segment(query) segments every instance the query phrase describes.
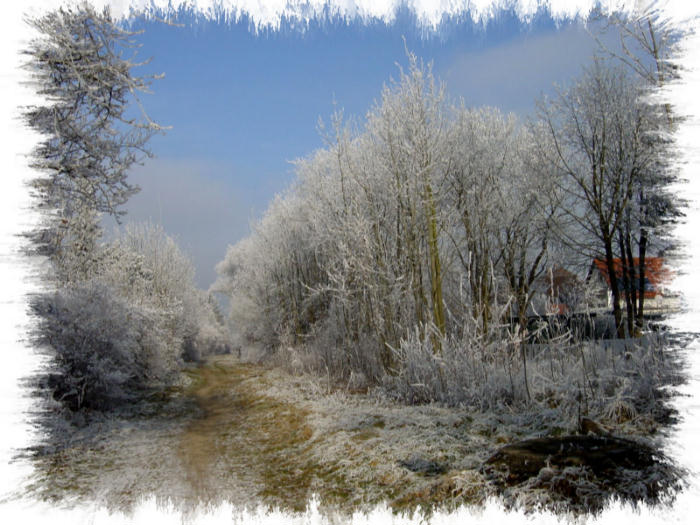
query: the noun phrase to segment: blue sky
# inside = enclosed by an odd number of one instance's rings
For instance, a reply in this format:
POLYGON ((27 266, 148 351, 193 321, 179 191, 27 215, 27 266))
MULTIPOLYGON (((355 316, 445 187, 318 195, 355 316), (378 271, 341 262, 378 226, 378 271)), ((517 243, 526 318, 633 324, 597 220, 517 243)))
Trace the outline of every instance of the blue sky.
POLYGON ((248 233, 250 221, 261 215, 270 200, 290 183, 294 175, 289 161, 307 155, 324 144, 318 132, 319 117, 327 122, 335 107, 361 120, 381 92, 382 86, 398 73, 397 63, 406 65, 405 47, 434 64, 434 73, 445 82, 450 97, 463 97, 469 106, 493 105, 525 116, 534 109, 534 98, 551 91, 553 83, 568 83, 592 57, 596 44, 580 22, 556 22, 544 11, 524 25, 513 11, 501 11, 484 26, 469 19, 445 21, 438 32, 425 32, 410 12, 403 9, 392 23, 336 20, 310 24, 304 31, 285 26, 279 31, 255 31, 247 18, 231 23, 210 21, 182 12, 175 20, 181 27, 141 18, 131 22, 131 30, 141 30, 139 58, 153 58, 149 65, 134 69, 135 74, 165 73, 165 77, 152 83, 153 94, 141 96, 144 106, 153 120, 172 128, 163 136, 154 137, 150 145, 156 158, 135 169, 132 178, 143 190, 128 203, 126 221, 149 220, 162 223, 195 262, 198 285, 206 289, 215 279, 214 265, 223 258, 226 248, 248 233))

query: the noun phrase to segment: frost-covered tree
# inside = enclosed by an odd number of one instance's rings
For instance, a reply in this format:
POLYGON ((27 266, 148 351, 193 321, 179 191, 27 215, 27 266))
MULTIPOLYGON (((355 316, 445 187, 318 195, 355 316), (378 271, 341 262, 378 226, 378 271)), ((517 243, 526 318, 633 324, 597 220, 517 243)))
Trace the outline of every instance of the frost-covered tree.
MULTIPOLYGON (((648 106, 639 102, 640 88, 621 69, 608 67, 597 61, 577 83, 567 90, 561 90, 554 99, 541 101, 539 105, 540 116, 554 145, 554 155, 550 157, 561 178, 561 188, 566 203, 563 207, 569 220, 570 227, 562 232, 568 243, 590 259, 594 257, 604 258, 609 276, 615 276, 614 260, 618 254, 616 245, 627 215, 643 176, 654 164, 657 152, 648 143, 649 133, 654 130, 653 117, 648 106)), ((616 278, 611 278, 610 283, 616 329, 619 337, 625 337, 621 306, 622 289, 616 278)))
MULTIPOLYGON (((604 23, 601 32, 605 33, 613 29, 619 36, 620 51, 612 50, 598 35, 593 35, 600 48, 610 57, 625 65, 627 69, 637 76, 645 83, 658 89, 679 78, 680 72, 679 65, 674 60, 678 45, 682 36, 681 32, 662 17, 662 12, 654 8, 653 3, 646 6, 641 5, 630 13, 614 12, 603 18, 604 23)), ((670 104, 664 104, 663 108, 669 125, 673 123, 674 117, 670 104)))
POLYGON ((46 220, 41 230, 35 233, 36 248, 48 256, 54 271, 56 291, 37 297, 32 304, 37 315, 37 339, 51 349, 55 359, 49 383, 55 397, 74 410, 84 407, 107 409, 124 402, 138 399, 143 391, 170 382, 186 357, 194 360, 210 352, 225 349, 228 339, 205 293, 195 289, 193 265, 161 227, 131 225, 112 243, 100 242, 99 215, 107 213, 118 219, 124 212, 119 208, 139 189, 127 179, 128 170, 148 153, 147 140, 161 128, 149 120, 139 103, 138 93, 147 89, 151 78, 133 76, 135 34, 121 29, 106 10, 98 13, 87 2, 74 8, 62 8, 27 21, 39 34, 24 51, 37 93, 44 96, 47 103, 25 110, 26 123, 44 136, 32 155, 32 165, 43 174, 32 183, 40 206, 44 209, 46 220))
MULTIPOLYGON (((447 127, 442 91, 426 68, 411 54, 407 71, 395 82, 385 88, 380 101, 371 109, 365 131, 350 130, 337 117, 328 147, 297 163, 298 180, 290 190, 275 200, 253 231, 252 237, 231 248, 219 269, 226 286, 233 291, 232 309, 244 331, 269 345, 287 336, 296 344, 313 333, 322 333, 331 346, 345 348, 363 346, 368 361, 378 362, 385 371, 393 370, 393 351, 406 331, 417 325, 424 335, 434 332, 443 336, 447 326, 442 282, 444 271, 440 236, 444 220, 442 204, 448 156, 441 154, 447 127), (248 320, 261 317, 256 324, 248 320)), ((351 368, 350 361, 362 359, 338 359, 339 366, 351 368)), ((433 338, 436 351, 439 347, 439 338, 433 338)))
POLYGON ((534 283, 545 271, 549 262, 550 248, 561 213, 560 200, 556 177, 548 168, 548 164, 542 160, 538 153, 536 133, 541 130, 520 126, 512 136, 510 147, 513 151, 508 161, 508 176, 499 183, 499 196, 496 206, 499 220, 496 244, 499 251, 501 260, 498 266, 503 275, 521 331, 526 329, 528 310, 536 293, 534 283))
MULTIPOLYGON (((150 301, 161 307, 171 307, 181 303, 194 285, 194 267, 190 259, 181 250, 174 239, 165 233, 160 225, 149 223, 131 223, 124 226, 123 230, 112 244, 123 250, 138 254, 143 260, 144 266, 148 269, 151 288, 139 298, 150 301)), ((129 293, 127 289, 123 293, 129 293)))
POLYGON ((381 102, 369 118, 370 133, 374 134, 382 145, 383 162, 388 168, 393 179, 397 209, 397 249, 405 250, 401 256, 409 259, 411 280, 415 301, 417 322, 421 324, 431 322, 443 336, 445 329, 445 307, 443 297, 443 273, 439 243, 441 224, 439 205, 445 186, 445 180, 448 167, 444 150, 447 122, 444 105, 444 87, 434 80, 430 67, 420 63, 415 55, 408 53, 409 67, 407 72, 402 71, 398 81, 384 89, 381 102))
POLYGON ((451 246, 460 267, 462 278, 469 294, 468 304, 473 318, 478 319, 483 333, 488 333, 497 300, 497 270, 502 261, 502 254, 497 243, 502 221, 502 207, 503 191, 512 183, 510 170, 516 155, 513 140, 515 134, 516 122, 513 116, 506 116, 492 108, 469 109, 462 106, 456 109, 456 118, 452 128, 449 153, 452 159, 449 175, 451 226, 448 231, 451 246))
POLYGON ((409 68, 383 90, 381 99, 370 110, 363 130, 344 123, 337 113, 325 148, 296 163, 297 180, 286 193, 276 198, 250 236, 231 248, 219 266, 220 288, 231 293, 233 322, 244 337, 274 349, 284 342, 318 348, 325 366, 342 376, 358 371, 370 379, 401 372, 397 349, 407 337, 415 335, 439 357, 445 337, 476 332, 464 326, 465 316, 480 320, 480 337, 490 336, 510 317, 504 310, 512 293, 523 313, 533 297, 528 288, 543 269, 546 249, 545 178, 530 149, 530 134, 511 117, 492 110, 471 110, 449 106, 439 83, 415 56, 409 55, 409 68), (515 247, 515 239, 521 242, 504 264, 505 243, 515 247))
POLYGON ((229 248, 225 258, 217 267, 220 277, 214 289, 230 294, 232 298, 231 317, 240 337, 249 342, 257 341, 267 348, 275 348, 281 339, 288 336, 297 341, 308 329, 308 316, 319 315, 307 310, 310 285, 315 284, 309 272, 313 271, 311 255, 307 249, 309 236, 302 234, 302 229, 309 226, 300 200, 289 195, 284 198, 278 196, 271 204, 260 221, 254 225, 252 235, 229 248))
POLYGON ((137 45, 133 38, 134 34, 118 27, 107 9, 98 13, 87 2, 73 8, 61 8, 28 20, 28 24, 39 33, 24 52, 27 57, 26 65, 38 94, 45 96, 46 104, 26 109, 25 118, 28 125, 45 136, 34 152, 32 165, 44 174, 32 182, 40 204, 47 212, 47 225, 34 236, 39 249, 52 258, 60 278, 69 278, 61 273, 72 272, 64 266, 77 258, 80 265, 85 266, 94 247, 94 233, 100 213, 107 213, 119 218, 123 212, 120 207, 139 189, 127 180, 128 169, 148 152, 146 146, 148 139, 161 128, 150 120, 143 111, 129 111, 130 107, 138 103, 137 93, 147 90, 151 79, 132 75, 132 68, 140 64, 134 61, 133 53, 137 45))
POLYGON ((605 19, 604 31, 612 29, 619 33, 620 51, 613 51, 596 36, 599 46, 609 57, 621 64, 642 82, 645 87, 640 103, 646 105, 655 118, 653 129, 646 134, 645 140, 648 147, 655 155, 654 161, 641 175, 635 187, 631 206, 627 211, 618 239, 619 249, 626 288, 628 329, 631 334, 634 329, 641 330, 644 322, 646 255, 650 250, 665 251, 672 243, 669 226, 673 225, 682 214, 683 202, 678 196, 671 195, 668 189, 677 176, 673 165, 672 138, 678 119, 669 103, 658 100, 658 90, 680 77, 680 67, 674 59, 682 34, 662 17, 661 12, 648 5, 628 14, 614 13, 605 19))

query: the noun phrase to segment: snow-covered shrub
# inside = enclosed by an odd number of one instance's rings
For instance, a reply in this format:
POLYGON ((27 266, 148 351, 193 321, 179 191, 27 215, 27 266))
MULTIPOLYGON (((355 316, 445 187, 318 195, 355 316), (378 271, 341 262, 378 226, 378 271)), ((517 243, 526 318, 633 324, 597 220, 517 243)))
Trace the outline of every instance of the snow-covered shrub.
POLYGON ((462 337, 441 337, 434 327, 426 327, 428 336, 421 336, 421 331, 418 327, 403 340, 396 351, 397 374, 384 376, 383 385, 393 396, 410 403, 442 402, 451 405, 466 405, 483 410, 514 404, 527 397, 519 365, 519 355, 516 350, 517 337, 498 337, 481 335, 472 319, 462 337), (439 340, 439 349, 435 346, 439 340))
POLYGON ((38 340, 53 350, 57 366, 49 381, 54 397, 74 410, 81 408, 108 409, 137 398, 144 388, 155 386, 167 380, 177 365, 174 359, 166 359, 168 341, 163 337, 162 328, 166 323, 158 317, 158 313, 132 304, 102 282, 90 281, 41 296, 34 303, 34 309, 39 318, 38 340))
POLYGON ((218 315, 212 299, 205 293, 196 289, 191 262, 160 227, 149 225, 130 225, 114 242, 101 246, 95 256, 95 263, 90 278, 64 284, 54 293, 39 297, 34 306, 38 319, 37 336, 40 342, 51 349, 56 359, 57 372, 52 374, 49 383, 55 397, 74 410, 83 407, 108 410, 122 403, 136 400, 145 388, 166 384, 182 365, 183 359, 197 361, 205 354, 225 352, 228 347, 228 339, 222 317, 218 315))
POLYGON ((632 423, 643 414, 652 415, 662 408, 661 390, 669 381, 674 369, 673 361, 664 356, 666 345, 661 338, 651 335, 639 340, 596 341, 574 342, 563 340, 540 345, 524 345, 513 335, 489 339, 477 337, 475 332, 465 332, 468 337, 460 338, 448 337, 441 339, 439 352, 434 345, 437 335, 422 337, 417 329, 403 340, 396 352, 397 374, 386 374, 382 380, 383 390, 393 397, 408 403, 439 402, 454 406, 464 405, 479 410, 499 411, 506 408, 554 416, 560 426, 576 428, 579 417, 586 416, 614 426, 632 423))
POLYGON ((197 289, 194 280, 194 268, 192 262, 180 249, 174 239, 167 235, 160 226, 147 223, 128 224, 122 233, 108 249, 111 253, 108 264, 104 264, 103 273, 126 296, 136 302, 167 313, 173 320, 170 335, 173 351, 189 361, 198 361, 205 355, 225 352, 229 344, 227 331, 213 301, 208 294, 197 289))

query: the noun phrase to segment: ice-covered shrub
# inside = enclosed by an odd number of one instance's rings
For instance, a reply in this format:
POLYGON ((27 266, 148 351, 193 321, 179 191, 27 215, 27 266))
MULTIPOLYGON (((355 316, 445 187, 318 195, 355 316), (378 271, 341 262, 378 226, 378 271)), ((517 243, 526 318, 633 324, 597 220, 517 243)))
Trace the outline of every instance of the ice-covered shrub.
POLYGON ((196 288, 194 280, 194 268, 192 262, 181 250, 173 238, 167 235, 160 226, 148 223, 129 224, 108 249, 111 255, 103 269, 103 274, 125 295, 140 304, 146 304, 160 311, 168 312, 175 321, 172 326, 172 337, 178 340, 173 342, 182 357, 189 361, 198 361, 205 355, 224 352, 229 345, 228 335, 221 316, 217 314, 216 305, 208 294, 196 288))
POLYGON ((575 428, 579 417, 588 416, 615 426, 635 421, 642 414, 654 414, 661 406, 660 392, 673 373, 674 367, 671 360, 664 357, 665 343, 658 336, 648 335, 641 340, 572 342, 564 340, 547 344, 521 346, 516 336, 489 339, 476 337, 475 332, 465 333, 469 338, 442 338, 439 352, 434 349, 434 337, 421 337, 418 328, 414 333, 403 339, 396 352, 397 374, 383 376, 382 387, 389 395, 408 403, 439 402, 454 406, 463 405, 479 410, 517 409, 526 412, 555 415, 559 425, 575 428))
POLYGON ((526 397, 523 381, 518 375, 521 371, 518 362, 519 356, 513 343, 518 338, 486 336, 480 334, 472 322, 471 329, 465 330, 462 337, 440 337, 436 330, 428 328, 430 336, 422 337, 418 328, 401 341, 399 348, 395 350, 398 372, 394 375, 385 375, 382 385, 393 395, 404 401, 412 403, 440 402, 452 405, 468 405, 482 410, 513 404, 526 397), (435 348, 439 340, 439 351, 435 348))
POLYGON ((132 304, 104 283, 89 281, 38 297, 33 306, 39 318, 38 340, 52 349, 56 364, 49 381, 54 397, 74 410, 84 407, 99 409, 110 409, 120 404, 134 400, 144 388, 155 386, 167 380, 178 364, 168 347, 169 342, 164 332, 168 321, 158 312, 132 304))
POLYGON ((107 410, 125 402, 136 401, 145 389, 166 384, 182 365, 184 359, 196 361, 206 354, 227 351, 228 339, 221 315, 217 313, 212 299, 205 293, 196 289, 191 262, 160 227, 149 225, 130 225, 114 242, 102 246, 95 252, 95 264, 90 278, 61 285, 56 292, 38 297, 33 306, 38 317, 37 339, 55 355, 57 369, 50 374, 49 386, 55 398, 74 410, 83 407, 107 410))

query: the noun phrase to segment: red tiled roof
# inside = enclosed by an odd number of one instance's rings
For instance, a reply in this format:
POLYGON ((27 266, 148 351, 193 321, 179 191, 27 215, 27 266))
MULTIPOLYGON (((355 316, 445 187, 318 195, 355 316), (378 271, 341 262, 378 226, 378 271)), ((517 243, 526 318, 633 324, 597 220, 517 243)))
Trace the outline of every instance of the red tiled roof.
MULTIPOLYGON (((654 298, 659 292, 659 288, 665 284, 670 280, 671 275, 667 268, 663 265, 663 258, 659 257, 646 257, 644 270, 646 279, 652 289, 649 290, 645 289, 644 298, 654 298)), ((593 264, 604 277, 608 286, 610 286, 610 280, 606 261, 601 259, 594 259, 593 264)), ((622 279, 622 263, 619 257, 613 260, 613 266, 617 279, 622 279)), ((639 258, 633 258, 633 266, 636 270, 639 264, 639 258)))

